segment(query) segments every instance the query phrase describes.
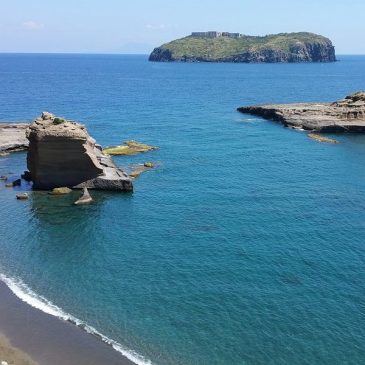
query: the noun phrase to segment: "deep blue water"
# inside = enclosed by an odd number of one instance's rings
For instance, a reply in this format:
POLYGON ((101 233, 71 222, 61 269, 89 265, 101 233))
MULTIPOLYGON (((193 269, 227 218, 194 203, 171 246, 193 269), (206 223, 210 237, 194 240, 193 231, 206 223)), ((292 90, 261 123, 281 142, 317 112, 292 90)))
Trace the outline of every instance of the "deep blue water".
MULTIPOLYGON (((86 207, 72 207, 73 197, 53 198, 44 193, 33 192, 28 202, 15 201, 14 191, 0 187, 0 271, 10 277, 22 279, 32 290, 109 337, 157 364, 297 365, 310 364, 365 364, 365 137, 358 135, 335 136, 342 143, 335 145, 317 143, 307 138, 306 133, 287 129, 277 124, 237 113, 235 107, 257 103, 307 101, 332 101, 365 87, 365 56, 340 56, 340 62, 329 64, 171 64, 148 63, 146 56, 76 55, 0 55, 0 121, 30 120, 45 110, 85 123, 90 133, 104 146, 132 139, 159 146, 160 150, 148 154, 114 159, 121 166, 146 161, 158 162, 161 166, 136 180, 134 194, 94 193, 95 203, 86 207)), ((0 158, 0 175, 11 172, 17 175, 25 169, 25 153, 0 158)))

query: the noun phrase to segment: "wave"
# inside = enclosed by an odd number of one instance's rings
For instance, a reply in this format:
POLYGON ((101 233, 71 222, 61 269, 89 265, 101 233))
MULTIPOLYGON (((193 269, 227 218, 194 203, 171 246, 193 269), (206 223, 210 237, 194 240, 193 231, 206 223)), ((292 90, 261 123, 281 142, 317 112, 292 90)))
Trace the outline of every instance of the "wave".
POLYGON ((146 359, 134 351, 125 347, 116 341, 105 336, 93 327, 73 316, 65 312, 50 301, 42 296, 37 294, 25 284, 22 280, 11 278, 3 274, 0 274, 0 280, 4 282, 13 293, 21 300, 31 306, 40 310, 45 313, 66 321, 70 322, 81 328, 88 333, 100 339, 109 345, 115 350, 133 362, 138 365, 153 365, 151 361, 146 359))

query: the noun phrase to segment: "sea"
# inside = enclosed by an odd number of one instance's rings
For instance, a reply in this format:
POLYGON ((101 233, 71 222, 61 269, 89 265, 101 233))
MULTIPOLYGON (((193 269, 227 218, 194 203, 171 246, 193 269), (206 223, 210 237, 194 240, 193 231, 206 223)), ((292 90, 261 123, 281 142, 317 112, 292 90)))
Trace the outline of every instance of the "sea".
MULTIPOLYGON (((236 112, 236 107, 261 103, 330 102, 365 88, 365 56, 338 56, 337 63, 286 64, 150 63, 147 55, 10 54, 0 54, 0 122, 30 121, 45 111, 85 124, 90 134, 103 146, 118 145, 130 139, 157 146, 159 150, 133 156, 114 157, 116 164, 127 170, 134 164, 153 162, 158 165, 135 180, 133 193, 92 192, 94 204, 76 207, 72 204, 79 192, 62 197, 51 197, 46 192, 32 191, 29 183, 10 190, 0 183, 0 276, 15 293, 31 305, 58 317, 71 320, 87 331, 98 334, 115 348, 138 364, 170 365, 322 365, 365 364, 365 136, 353 134, 331 135, 339 144, 320 143, 310 139, 305 131, 289 129, 270 121, 236 112), (29 201, 16 201, 15 193, 29 190, 29 201)), ((26 169, 26 152, 0 157, 0 175, 17 176, 26 169)))

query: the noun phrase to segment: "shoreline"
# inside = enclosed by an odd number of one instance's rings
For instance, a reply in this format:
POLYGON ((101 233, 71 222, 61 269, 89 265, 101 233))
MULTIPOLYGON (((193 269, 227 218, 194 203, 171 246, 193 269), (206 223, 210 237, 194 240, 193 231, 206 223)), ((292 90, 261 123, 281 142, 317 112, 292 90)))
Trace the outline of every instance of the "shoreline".
MULTIPOLYGON (((63 320, 32 306, 24 301, 15 294, 4 281, 0 280, 0 332, 3 336, 5 347, 9 349, 14 348, 27 356, 37 365, 97 365, 101 364, 116 365, 137 365, 130 360, 115 349, 97 334, 89 333, 70 321, 63 320)), ((6 359, 1 358, 0 360, 7 361, 6 359)))

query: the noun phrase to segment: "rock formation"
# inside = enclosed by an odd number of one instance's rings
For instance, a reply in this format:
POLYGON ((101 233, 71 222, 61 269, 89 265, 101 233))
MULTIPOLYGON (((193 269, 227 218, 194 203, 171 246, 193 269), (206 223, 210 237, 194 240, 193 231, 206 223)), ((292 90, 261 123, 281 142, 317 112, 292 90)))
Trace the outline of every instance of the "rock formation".
POLYGON ((170 42, 154 49, 149 58, 150 61, 167 62, 223 62, 246 63, 273 63, 312 62, 331 62, 336 61, 335 49, 331 41, 327 38, 316 34, 305 32, 298 33, 283 33, 261 37, 255 36, 238 35, 237 37, 227 36, 223 32, 219 37, 201 36, 195 36, 194 33, 190 36, 170 42))
POLYGON ((89 135, 85 127, 78 123, 54 117, 51 113, 44 112, 41 117, 37 118, 29 127, 27 131, 27 137, 29 141, 29 148, 27 158, 27 164, 34 189, 51 189, 59 187, 100 189, 105 190, 128 191, 134 190, 130 177, 115 166, 110 157, 104 154, 89 135))
POLYGON ((28 141, 26 137, 26 130, 29 126, 29 124, 23 123, 0 123, 0 153, 5 153, 19 151, 28 149, 28 141))
POLYGON ((83 192, 82 194, 78 200, 74 202, 74 205, 83 205, 91 203, 93 200, 91 196, 86 187, 83 188, 83 192))
POLYGON ((345 99, 331 103, 310 103, 260 105, 243 107, 238 108, 239 112, 255 115, 271 120, 279 122, 286 126, 296 128, 321 132, 365 132, 365 92, 358 92, 346 97, 345 99))

